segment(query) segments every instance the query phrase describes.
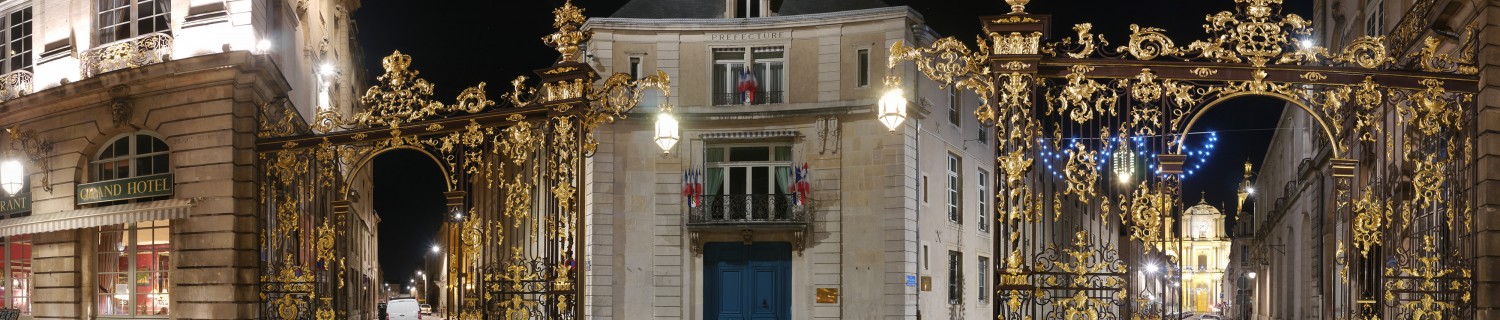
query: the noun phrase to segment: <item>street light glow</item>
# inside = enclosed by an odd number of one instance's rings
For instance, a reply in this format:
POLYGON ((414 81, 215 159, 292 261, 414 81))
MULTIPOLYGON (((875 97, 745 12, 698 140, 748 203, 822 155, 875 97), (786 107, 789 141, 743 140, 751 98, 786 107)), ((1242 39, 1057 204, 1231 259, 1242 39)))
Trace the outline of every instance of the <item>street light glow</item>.
POLYGON ((1254 195, 1256 191, 1254 187, 1252 185, 1251 187, 1247 187, 1247 190, 1248 194, 1253 195, 1254 195))
POLYGON ((1251 279, 1255 279, 1257 275, 1257 273, 1252 271, 1253 272, 1248 272, 1247 277, 1251 279))
POLYGON ((431 248, 431 252, 436 253, 440 252, 440 247, 437 245, 433 245, 431 248))
POLYGON ((657 145, 662 149, 663 153, 668 153, 680 138, 679 122, 672 116, 670 106, 663 105, 662 111, 659 113, 655 123, 655 135, 654 140, 657 145))
POLYGON ((890 131, 894 131, 904 120, 907 114, 906 109, 907 102, 902 89, 898 88, 891 88, 886 93, 878 102, 878 118, 890 131))
POLYGON ((6 193, 10 195, 16 195, 21 190, 24 185, 25 177, 24 168, 18 160, 10 159, 0 163, 0 188, 6 193))
POLYGON ((330 63, 324 62, 319 68, 319 73, 325 77, 332 76, 336 73, 335 67, 330 63))
POLYGON ((1148 264, 1146 267, 1146 271, 1153 274, 1159 271, 1159 266, 1158 266, 1154 264, 1148 264))

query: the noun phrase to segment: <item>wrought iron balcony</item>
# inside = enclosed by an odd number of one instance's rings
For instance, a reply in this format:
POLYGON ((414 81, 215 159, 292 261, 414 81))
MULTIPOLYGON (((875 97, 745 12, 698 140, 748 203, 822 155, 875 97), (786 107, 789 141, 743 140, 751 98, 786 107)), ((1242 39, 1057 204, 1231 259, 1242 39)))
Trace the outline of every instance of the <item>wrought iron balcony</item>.
POLYGON ((31 93, 33 88, 32 82, 33 76, 31 72, 24 70, 17 70, 0 76, 0 101, 7 101, 31 93))
POLYGON ((795 205, 793 195, 787 194, 751 194, 749 195, 716 195, 702 196, 702 204, 690 210, 688 224, 689 228, 707 228, 720 227, 777 229, 782 227, 789 228, 804 228, 809 220, 804 206, 795 205))
POLYGON ((84 52, 80 58, 81 75, 85 78, 99 74, 112 71, 143 66, 163 62, 171 51, 173 39, 170 35, 163 33, 151 33, 102 45, 84 52))
MULTIPOLYGON (((750 98, 750 104, 754 105, 767 104, 784 103, 784 91, 756 91, 750 98)), ((715 93, 713 104, 717 106, 724 106, 741 105, 745 104, 746 95, 739 93, 715 93)))

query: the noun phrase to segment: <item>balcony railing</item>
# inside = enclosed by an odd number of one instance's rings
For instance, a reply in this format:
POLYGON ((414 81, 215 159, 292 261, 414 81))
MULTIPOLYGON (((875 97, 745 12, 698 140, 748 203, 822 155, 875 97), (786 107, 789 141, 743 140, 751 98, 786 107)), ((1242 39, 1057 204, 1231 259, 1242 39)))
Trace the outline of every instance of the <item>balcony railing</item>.
MULTIPOLYGON (((755 105, 762 104, 784 103, 784 91, 756 91, 750 98, 749 104, 755 105)), ((746 104, 746 95, 742 93, 715 93, 713 104, 719 106, 741 105, 746 104)))
POLYGON ((171 51, 173 39, 170 35, 163 33, 151 33, 102 45, 84 52, 80 58, 82 77, 86 78, 99 74, 112 71, 143 66, 163 62, 171 51))
POLYGON ((803 206, 794 205, 793 195, 787 194, 752 194, 748 195, 716 195, 702 196, 702 205, 690 209, 689 226, 710 226, 725 225, 734 226, 757 225, 775 225, 796 226, 805 225, 808 220, 803 206))
POLYGON ((0 76, 0 101, 7 101, 31 93, 33 88, 32 82, 33 76, 31 72, 24 70, 17 70, 0 76))

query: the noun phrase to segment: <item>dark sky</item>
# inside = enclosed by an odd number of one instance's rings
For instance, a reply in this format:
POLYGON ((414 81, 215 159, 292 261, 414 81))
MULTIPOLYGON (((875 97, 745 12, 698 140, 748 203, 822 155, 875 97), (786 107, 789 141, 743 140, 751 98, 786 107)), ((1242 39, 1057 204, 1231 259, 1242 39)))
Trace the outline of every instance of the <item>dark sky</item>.
MULTIPOLYGON (((549 66, 558 54, 539 40, 551 31, 552 9, 562 5, 562 0, 504 1, 386 1, 366 1, 354 14, 370 77, 381 74, 379 59, 397 49, 413 57, 412 67, 421 71, 421 76, 436 84, 436 97, 449 102, 463 88, 487 81, 492 100, 509 88, 509 81, 521 74, 536 79, 532 70, 549 66)), ((427 212, 442 212, 441 181, 422 181, 426 175, 417 170, 437 170, 426 158, 415 158, 407 153, 395 153, 376 159, 376 208, 381 214, 381 259, 388 281, 404 284, 428 249, 441 218, 427 212)), ((1202 28, 1204 15, 1233 9, 1233 0, 1182 0, 1088 1, 1032 0, 1027 7, 1029 13, 1053 15, 1053 37, 1071 36, 1073 24, 1091 21, 1093 33, 1105 35, 1113 48, 1127 41, 1130 23, 1164 28, 1179 46, 1206 37, 1202 28)), ((1217 107, 1200 121, 1200 130, 1219 130, 1219 143, 1205 170, 1184 182, 1183 201, 1196 204, 1200 190, 1207 190, 1210 204, 1233 203, 1244 160, 1249 159, 1259 168, 1266 146, 1283 103, 1270 98, 1239 98, 1217 107)), ((980 30, 978 17, 1008 13, 1010 8, 1002 0, 886 0, 893 5, 910 5, 923 15, 930 26, 939 33, 971 42, 980 30)), ((584 8, 587 16, 608 16, 628 0, 575 0, 574 5, 584 8)), ((1312 0, 1287 0, 1286 10, 1311 19, 1312 0)))

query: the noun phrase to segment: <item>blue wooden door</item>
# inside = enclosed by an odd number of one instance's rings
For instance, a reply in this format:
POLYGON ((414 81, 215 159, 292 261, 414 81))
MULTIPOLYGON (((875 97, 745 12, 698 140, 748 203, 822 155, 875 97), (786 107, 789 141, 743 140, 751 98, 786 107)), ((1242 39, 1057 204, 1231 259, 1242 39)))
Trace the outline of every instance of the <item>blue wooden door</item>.
POLYGON ((791 249, 790 244, 785 242, 758 242, 748 245, 741 243, 707 243, 704 249, 705 281, 705 319, 734 320, 779 320, 790 319, 790 271, 791 249))

